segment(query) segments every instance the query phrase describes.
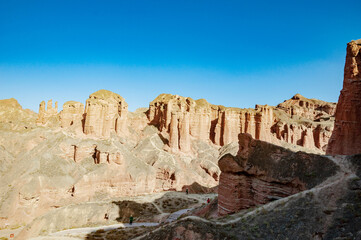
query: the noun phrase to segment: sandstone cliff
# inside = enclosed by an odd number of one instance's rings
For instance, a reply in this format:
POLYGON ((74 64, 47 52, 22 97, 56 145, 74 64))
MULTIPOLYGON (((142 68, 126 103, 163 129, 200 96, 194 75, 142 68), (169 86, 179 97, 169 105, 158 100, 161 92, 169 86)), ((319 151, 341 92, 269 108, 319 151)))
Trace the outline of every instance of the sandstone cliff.
POLYGON ((52 100, 49 100, 46 107, 45 101, 42 101, 39 105, 39 110, 38 117, 36 121, 38 125, 44 125, 48 123, 49 122, 53 122, 57 120, 58 112, 58 104, 59 103, 55 102, 55 107, 52 106, 52 100))
POLYGON ((71 126, 75 126, 74 127, 77 131, 82 132, 83 128, 84 109, 84 105, 82 103, 74 101, 69 101, 64 103, 63 108, 63 109, 60 113, 61 128, 66 128, 71 126))
POLYGON ((225 153, 220 159, 218 163, 221 170, 220 181, 218 191, 218 211, 220 215, 224 215, 262 204, 288 196, 304 190, 312 188, 334 174, 340 168, 328 158, 317 155, 300 152, 296 153, 275 145, 254 139, 248 134, 240 134, 239 141, 238 152, 234 155, 230 153, 225 153))
POLYGON ((217 165, 218 152, 217 147, 196 140, 192 142, 193 152, 192 156, 175 154, 166 151, 168 140, 161 135, 156 127, 149 125, 145 109, 140 109, 133 113, 127 113, 127 106, 120 96, 114 93, 103 90, 91 95, 87 102, 88 106, 84 112, 84 105, 78 102, 70 101, 63 104, 63 110, 59 113, 53 108, 49 107, 49 111, 45 110, 45 104, 41 104, 41 110, 38 115, 38 119, 44 119, 37 127, 35 112, 23 109, 15 99, 0 100, 0 182, 0 227, 7 225, 14 226, 20 224, 25 224, 55 208, 59 208, 72 204, 115 198, 125 196, 131 196, 171 190, 181 191, 186 186, 190 186, 196 182, 207 189, 217 186, 220 171, 217 165))
POLYGON ((340 94, 336 114, 335 128, 332 134, 327 150, 327 154, 336 155, 336 154, 343 155, 349 155, 361 153, 361 39, 355 41, 351 41, 347 46, 347 52, 344 73, 344 77, 343 88, 340 94))
POLYGON ((231 108, 210 104, 205 99, 196 100, 176 95, 166 94, 162 94, 150 103, 149 107, 148 116, 150 124, 157 126, 160 131, 169 134, 169 146, 173 152, 179 150, 183 152, 191 152, 191 140, 196 139, 201 140, 221 146, 238 141, 238 135, 241 133, 249 133, 255 138, 280 145, 291 144, 296 145, 319 152, 324 152, 332 131, 333 120, 336 104, 313 99, 308 99, 298 94, 291 99, 284 102, 275 107, 264 105, 256 105, 255 109, 247 109, 231 108))
POLYGON ((115 93, 105 90, 100 90, 90 95, 86 102, 85 115, 84 133, 92 135, 99 137, 109 137, 111 133, 115 133, 119 135, 126 135, 127 131, 127 121, 128 105, 123 98, 119 95, 115 93))

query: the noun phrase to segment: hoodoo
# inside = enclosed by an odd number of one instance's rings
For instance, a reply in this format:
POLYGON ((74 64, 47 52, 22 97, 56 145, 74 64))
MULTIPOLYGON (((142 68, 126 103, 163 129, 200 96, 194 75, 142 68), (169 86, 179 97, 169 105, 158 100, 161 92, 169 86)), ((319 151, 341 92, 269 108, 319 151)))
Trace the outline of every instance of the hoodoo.
POLYGON ((340 94, 336 111, 334 130, 330 139, 326 153, 332 155, 352 155, 361 153, 361 55, 360 51, 361 47, 361 39, 347 43, 347 52, 344 73, 344 77, 343 88, 340 94))

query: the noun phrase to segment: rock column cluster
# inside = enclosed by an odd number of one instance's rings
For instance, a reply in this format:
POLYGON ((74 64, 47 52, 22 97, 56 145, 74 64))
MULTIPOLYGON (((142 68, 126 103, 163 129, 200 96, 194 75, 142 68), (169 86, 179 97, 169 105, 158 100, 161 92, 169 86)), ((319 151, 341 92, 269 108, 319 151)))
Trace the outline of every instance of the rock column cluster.
MULTIPOLYGON (((90 95, 86 102, 85 111, 82 103, 74 101, 69 101, 63 104, 63 109, 59 115, 60 119, 60 126, 63 128, 71 128, 78 133, 84 133, 91 136, 103 138, 108 138, 113 132, 119 136, 123 136, 127 135, 127 123, 128 105, 120 95, 106 90, 100 90, 90 95)), ((58 115, 57 108, 57 103, 55 104, 55 108, 52 108, 52 103, 51 99, 48 103, 48 109, 45 111, 45 101, 41 102, 38 116, 37 123, 43 125, 47 123, 51 117, 58 115)))
POLYGON ((161 94, 155 100, 151 102, 149 107, 148 116, 150 123, 158 127, 160 131, 169 133, 170 137, 169 145, 172 150, 190 151, 190 140, 197 139, 211 142, 217 145, 222 146, 232 142, 237 142, 239 133, 248 133, 256 139, 262 140, 278 144, 285 142, 301 146, 312 149, 317 149, 324 151, 328 141, 331 135, 332 127, 331 121, 337 104, 324 102, 319 100, 308 99, 298 94, 276 107, 264 105, 256 105, 255 109, 248 109, 230 108, 209 104, 205 99, 195 100, 175 95, 165 94, 161 94))
POLYGON ((90 95, 89 99, 86 100, 85 116, 84 133, 92 135, 99 137, 109 137, 112 132, 118 133, 116 135, 121 135, 126 134, 127 130, 127 120, 128 106, 124 99, 119 95, 109 91, 104 90, 100 90, 90 95))
POLYGON ((301 152, 296 153, 275 145, 261 141, 252 139, 251 135, 247 134, 240 134, 238 151, 235 156, 228 152, 222 156, 218 163, 221 171, 218 190, 218 214, 223 215, 238 212, 238 211, 279 199, 313 187, 326 179, 336 173, 338 166, 326 157, 318 155, 301 152), (318 172, 317 176, 313 175, 318 172))
POLYGON ((49 100, 47 104, 47 109, 46 106, 45 101, 42 101, 39 106, 39 112, 38 117, 36 121, 37 124, 41 125, 45 125, 51 118, 56 116, 58 113, 58 102, 55 102, 55 107, 52 106, 52 100, 49 100))

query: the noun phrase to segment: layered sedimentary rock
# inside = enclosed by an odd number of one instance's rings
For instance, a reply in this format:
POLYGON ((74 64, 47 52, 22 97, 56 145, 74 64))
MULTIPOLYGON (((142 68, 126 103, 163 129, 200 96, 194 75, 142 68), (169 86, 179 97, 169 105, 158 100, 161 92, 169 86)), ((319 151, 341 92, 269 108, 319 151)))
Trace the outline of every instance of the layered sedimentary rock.
POLYGON ((128 105, 123 98, 119 95, 115 93, 105 90, 100 90, 90 95, 86 102, 85 115, 84 133, 86 134, 93 135, 99 137, 109 137, 112 132, 116 133, 118 135, 127 135, 127 123, 128 105))
POLYGON ((238 135, 241 133, 250 133, 254 138, 282 145, 288 143, 323 152, 331 135, 333 124, 333 115, 335 111, 336 104, 314 99, 308 99, 298 94, 276 107, 265 105, 256 105, 255 109, 249 109, 231 108, 210 104, 205 99, 195 100, 177 95, 161 94, 153 101, 149 105, 148 117, 151 124, 157 126, 160 131, 169 133, 170 137, 169 145, 172 151, 191 151, 190 143, 192 139, 197 139, 212 143, 221 146, 238 141, 238 135))
POLYGON ((297 116, 302 117, 316 121, 320 121, 327 120, 335 114, 336 108, 336 104, 316 99, 310 99, 306 98, 299 94, 295 94, 291 99, 285 101, 277 106, 279 108, 283 110, 287 113, 292 116, 297 116))
POLYGON ((64 102, 63 109, 60 113, 60 115, 61 127, 64 128, 68 127, 73 126, 77 131, 82 132, 83 128, 82 124, 83 122, 84 108, 84 104, 74 101, 69 101, 65 103, 64 102))
POLYGON ((355 41, 351 41, 347 46, 347 52, 344 73, 343 89, 341 91, 338 102, 335 118, 335 126, 327 150, 327 154, 337 155, 335 154, 344 155, 349 155, 361 153, 361 39, 355 41))
POLYGON ((218 200, 218 211, 220 215, 230 214, 248 208, 262 204, 285 197, 315 186, 334 174, 338 171, 338 166, 328 158, 317 155, 300 152, 296 153, 281 147, 268 143, 254 139, 248 134, 240 134, 239 141, 239 145, 236 149, 236 154, 232 153, 224 153, 218 162, 221 172, 218 191, 219 195, 218 200))
POLYGON ((37 124, 42 125, 46 124, 50 119, 56 117, 58 113, 58 102, 55 102, 55 107, 52 106, 52 100, 49 100, 46 107, 45 101, 42 101, 39 106, 39 110, 38 117, 36 121, 37 124))

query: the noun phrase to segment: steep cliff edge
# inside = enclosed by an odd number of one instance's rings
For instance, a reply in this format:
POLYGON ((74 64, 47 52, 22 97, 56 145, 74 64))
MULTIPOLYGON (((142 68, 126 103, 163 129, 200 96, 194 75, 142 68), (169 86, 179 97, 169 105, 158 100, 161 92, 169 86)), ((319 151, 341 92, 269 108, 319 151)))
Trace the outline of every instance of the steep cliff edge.
POLYGON ((347 43, 347 52, 344 73, 344 77, 343 88, 340 94, 336 111, 335 119, 335 126, 327 150, 327 154, 334 155, 351 155, 361 153, 361 39, 347 43))

